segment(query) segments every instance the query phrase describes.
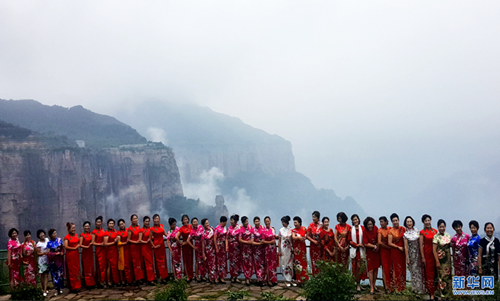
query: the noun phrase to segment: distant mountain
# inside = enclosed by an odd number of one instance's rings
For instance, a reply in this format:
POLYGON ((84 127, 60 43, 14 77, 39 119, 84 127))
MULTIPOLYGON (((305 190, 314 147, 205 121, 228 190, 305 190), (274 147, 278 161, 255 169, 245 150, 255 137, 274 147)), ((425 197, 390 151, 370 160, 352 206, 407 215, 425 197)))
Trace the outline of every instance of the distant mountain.
POLYGON ((68 137, 73 143, 76 140, 84 140, 87 147, 115 147, 128 144, 140 144, 148 142, 136 130, 112 117, 95 113, 83 108, 82 106, 77 106, 70 108, 66 108, 58 106, 47 106, 33 100, 6 100, 0 99, 0 119, 12 124, 34 131, 41 133, 68 137))

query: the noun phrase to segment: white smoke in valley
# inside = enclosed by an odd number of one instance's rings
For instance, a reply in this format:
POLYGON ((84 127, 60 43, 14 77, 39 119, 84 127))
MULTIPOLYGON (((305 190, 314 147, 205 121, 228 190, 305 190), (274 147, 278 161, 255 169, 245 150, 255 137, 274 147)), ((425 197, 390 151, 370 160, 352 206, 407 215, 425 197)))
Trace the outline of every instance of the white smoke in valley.
POLYGON ((160 128, 153 127, 149 127, 146 132, 149 140, 153 142, 162 142, 165 146, 168 143, 167 136, 164 130, 160 128))
POLYGON ((106 214, 105 219, 112 218, 117 219, 121 218, 125 219, 126 223, 129 223, 129 217, 133 214, 138 214, 140 221, 144 215, 151 216, 150 207, 147 188, 144 183, 140 185, 133 185, 119 191, 119 195, 111 194, 106 197, 106 202, 105 206, 106 210, 106 214))
POLYGON ((215 205, 215 196, 221 194, 221 190, 218 186, 218 181, 224 181, 224 175, 217 167, 213 167, 207 171, 203 171, 199 176, 197 182, 189 183, 182 183, 184 193, 187 198, 195 199, 199 199, 203 202, 209 205, 215 205))

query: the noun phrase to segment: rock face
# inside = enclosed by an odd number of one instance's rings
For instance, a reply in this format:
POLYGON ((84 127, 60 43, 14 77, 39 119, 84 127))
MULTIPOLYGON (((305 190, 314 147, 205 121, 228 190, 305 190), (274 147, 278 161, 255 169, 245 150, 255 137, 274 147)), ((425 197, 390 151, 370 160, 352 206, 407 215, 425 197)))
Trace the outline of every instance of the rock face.
POLYGON ((228 218, 229 218, 228 211, 227 206, 226 208, 224 197, 221 195, 217 195, 215 201, 216 204, 215 209, 215 216, 218 217, 225 216, 228 218))
MULTIPOLYGON (((105 220, 123 218, 127 221, 132 212, 141 215, 151 214, 150 208, 157 206, 162 200, 183 195, 179 172, 172 150, 159 144, 136 145, 127 147, 100 149, 69 148, 52 150, 43 148, 42 145, 16 149, 8 146, 4 140, 0 149, 0 232, 5 233, 13 226, 22 231, 29 229, 33 234, 40 228, 47 230, 51 228, 57 229, 61 238, 66 235, 65 222, 75 222, 77 231, 81 231, 83 221, 88 220, 93 221, 96 216, 102 215, 105 220)), ((0 244, 5 246, 7 238, 4 234, 0 239, 0 244)))

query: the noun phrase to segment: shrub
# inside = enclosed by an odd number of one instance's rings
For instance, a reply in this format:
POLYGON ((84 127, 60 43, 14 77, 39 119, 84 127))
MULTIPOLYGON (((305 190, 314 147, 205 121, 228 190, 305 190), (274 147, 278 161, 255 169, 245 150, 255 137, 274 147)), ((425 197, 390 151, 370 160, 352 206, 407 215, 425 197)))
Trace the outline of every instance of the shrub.
POLYGON ((17 287, 12 290, 11 295, 11 299, 14 300, 44 300, 45 298, 41 289, 41 288, 35 286, 22 283, 17 287))
POLYGON ((248 290, 244 289, 237 291, 230 291, 228 290, 226 294, 228 300, 243 300, 245 296, 250 296, 248 290))
POLYGON ((280 296, 275 296, 274 293, 270 292, 262 292, 260 296, 260 300, 271 300, 284 301, 293 300, 295 299, 288 298, 283 296, 283 294, 279 295, 280 296))
POLYGON ((182 280, 174 281, 170 281, 166 287, 161 290, 157 290, 155 293, 154 299, 157 300, 165 301, 176 300, 187 300, 187 295, 186 291, 187 287, 187 283, 185 279, 180 279, 182 280))
POLYGON ((305 282, 304 289, 305 295, 308 300, 354 300, 354 294, 356 287, 355 279, 350 271, 341 265, 334 263, 321 261, 317 263, 320 271, 317 275, 310 277, 309 281, 305 282))

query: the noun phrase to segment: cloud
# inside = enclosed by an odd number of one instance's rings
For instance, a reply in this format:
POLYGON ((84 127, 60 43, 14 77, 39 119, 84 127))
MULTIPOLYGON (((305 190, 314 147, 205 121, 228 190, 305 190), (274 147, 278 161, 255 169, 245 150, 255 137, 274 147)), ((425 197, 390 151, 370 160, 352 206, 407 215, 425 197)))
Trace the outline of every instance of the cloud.
POLYGON ((166 134, 164 130, 160 128, 153 127, 149 127, 147 130, 147 139, 153 142, 160 142, 164 144, 164 145, 168 145, 168 142, 166 134))
POLYGON ((215 205, 215 196, 221 194, 221 190, 218 185, 218 181, 224 181, 224 175, 217 167, 212 167, 209 171, 204 171, 198 176, 198 181, 191 183, 183 183, 183 187, 184 195, 189 198, 194 199, 199 199, 205 203, 209 205, 215 205))

